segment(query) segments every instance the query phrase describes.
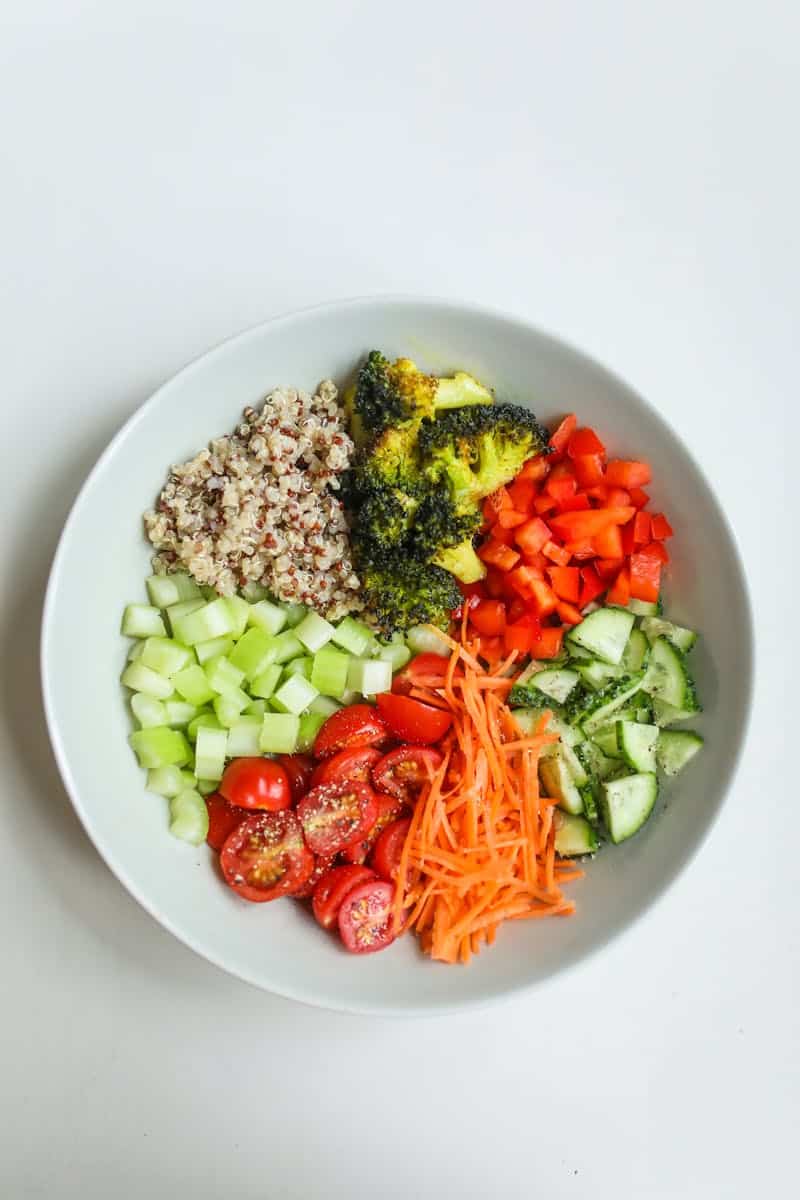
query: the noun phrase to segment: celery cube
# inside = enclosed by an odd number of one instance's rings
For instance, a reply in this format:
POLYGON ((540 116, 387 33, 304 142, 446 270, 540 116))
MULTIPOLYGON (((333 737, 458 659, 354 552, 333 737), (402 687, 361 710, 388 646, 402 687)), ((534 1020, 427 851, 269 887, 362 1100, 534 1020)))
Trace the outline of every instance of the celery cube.
POLYGON ((156 637, 150 637, 144 643, 144 647, 140 659, 141 663, 162 675, 168 678, 191 663, 194 657, 191 650, 168 638, 156 637))
POLYGON ((372 696, 382 692, 391 690, 392 680, 392 663, 379 659, 352 658, 350 662, 348 672, 348 687, 366 696, 372 696))
POLYGON ((187 730, 187 735, 190 741, 195 741, 197 737, 198 728, 205 727, 216 729, 223 728, 215 715, 212 711, 203 711, 190 721, 187 730))
POLYGON ((349 655, 331 645, 326 645, 319 650, 314 657, 310 680, 319 692, 326 696, 341 700, 347 685, 348 667, 350 659, 349 655))
POLYGON ((279 634, 285 627, 287 623, 287 615, 284 609, 266 599, 262 599, 250 606, 248 617, 249 624, 272 636, 279 634))
POLYGON ((166 627, 160 612, 157 607, 141 604, 128 604, 124 610, 121 627, 121 631, 123 635, 132 637, 145 638, 153 636, 166 636, 166 627))
POLYGON ((198 707, 212 700, 215 693, 209 684, 204 669, 197 664, 194 664, 173 675, 171 682, 177 692, 188 702, 198 707))
POLYGON ((184 644, 191 645, 217 637, 233 635, 238 624, 233 608, 226 598, 220 597, 181 617, 171 621, 175 637, 184 644))
POLYGON ((198 728, 195 752, 195 774, 197 778, 212 781, 217 781, 223 777, 228 735, 226 729, 214 729, 204 725, 198 728))
POLYGON ((260 755, 260 736, 263 723, 263 718, 259 716, 251 716, 241 715, 231 726, 228 733, 227 756, 231 758, 260 755))
POLYGON ((282 672, 280 665, 276 664, 269 667, 251 682, 250 689, 253 696, 267 699, 272 696, 281 678, 282 672))
POLYGON ((221 725, 227 729, 231 727, 239 718, 250 699, 240 688, 215 697, 213 704, 214 711, 221 725))
POLYGON ((304 654, 304 646, 292 630, 287 630, 275 637, 274 642, 274 662, 281 664, 304 654))
POLYGON ((311 678, 313 660, 309 657, 294 658, 286 664, 283 670, 284 676, 288 678, 293 675, 301 675, 307 679, 311 678))
POLYGON ((346 651, 354 655, 363 656, 368 650, 373 640, 373 634, 366 626, 350 617, 345 617, 336 627, 332 636, 332 640, 346 651))
POLYGON ((138 661, 128 664, 121 677, 121 681, 124 685, 153 698, 161 700, 166 699, 173 694, 173 685, 171 681, 149 668, 143 665, 138 661))
POLYGON ((244 673, 223 656, 217 656, 206 662, 203 669, 209 686, 215 693, 224 694, 239 690, 244 678, 244 673))
POLYGON ((296 636, 311 653, 315 653, 332 639, 336 631, 333 625, 313 611, 309 611, 298 624, 294 631, 296 636))
POLYGON ((165 706, 163 702, 145 694, 136 692, 131 698, 130 702, 132 711, 141 728, 148 728, 168 724, 165 706))
POLYGON ((322 713, 310 712, 300 715, 296 753, 306 753, 312 750, 315 739, 320 729, 327 719, 326 715, 322 713))
POLYGON ((300 674, 293 674, 277 690, 271 700, 272 706, 283 712, 299 714, 305 710, 308 706, 318 695, 318 690, 300 674))
POLYGON ((232 637, 222 636, 198 643, 193 647, 198 661, 202 666, 210 659, 219 656, 229 656, 235 645, 232 637))
POLYGON ((266 713, 263 719, 260 741, 260 748, 263 753, 290 754, 295 752, 300 726, 300 719, 297 715, 289 713, 266 713))
POLYGON ((274 638, 261 627, 252 627, 243 634, 229 655, 230 662, 242 672, 244 678, 249 681, 257 677, 273 662, 274 646, 274 638))
POLYGON ((198 791, 192 788, 183 790, 170 801, 170 832, 176 837, 196 846, 201 844, 207 837, 209 825, 208 813, 205 801, 198 791))
POLYGON ((188 742, 182 733, 164 726, 135 731, 129 735, 129 742, 137 755, 141 767, 154 768, 173 764, 182 765, 190 760, 191 752, 188 742))
POLYGON ((173 699, 169 699, 164 702, 164 706, 167 718, 166 723, 173 728, 185 728, 194 719, 197 714, 197 707, 184 701, 173 699))

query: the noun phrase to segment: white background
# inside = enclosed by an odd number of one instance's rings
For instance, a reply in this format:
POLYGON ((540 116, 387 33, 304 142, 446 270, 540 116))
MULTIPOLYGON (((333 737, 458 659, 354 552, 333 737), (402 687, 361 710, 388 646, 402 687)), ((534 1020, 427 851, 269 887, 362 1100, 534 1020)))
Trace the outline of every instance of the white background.
POLYGON ((797 772, 787 756, 790 703, 784 671, 795 645, 797 510, 788 491, 788 452, 797 452, 800 21, 795 3, 664 2, 315 3, 0 2, 0 327, 2 331, 2 610, 0 617, 2 832, 0 839, 0 1193, 5 1198, 362 1198, 752 1197, 792 1191, 800 1106, 797 772), (37 684, 37 643, 43 585, 65 513, 95 456, 130 412, 183 363, 226 335, 288 308, 377 290, 438 293, 513 310, 588 349, 651 399, 691 443, 734 523, 750 573, 759 635, 756 708, 745 762, 718 825, 694 862, 648 919, 584 968, 520 1000, 485 1012, 411 1023, 340 1016, 285 1003, 232 980, 194 956, 142 912, 100 862, 74 818, 49 754, 37 684))

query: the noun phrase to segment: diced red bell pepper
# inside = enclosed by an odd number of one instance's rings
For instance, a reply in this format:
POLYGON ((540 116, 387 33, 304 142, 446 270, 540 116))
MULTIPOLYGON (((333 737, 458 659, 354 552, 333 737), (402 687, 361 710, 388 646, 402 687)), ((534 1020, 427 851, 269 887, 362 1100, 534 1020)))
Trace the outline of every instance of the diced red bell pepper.
POLYGON ((498 514, 505 509, 514 507, 506 487, 501 487, 487 497, 484 503, 484 516, 491 522, 495 521, 498 514))
POLYGON ((544 578, 544 573, 550 564, 550 560, 545 557, 543 553, 538 553, 530 555, 523 553, 523 564, 534 569, 537 578, 544 578))
POLYGON ((558 506, 559 512, 586 511, 590 509, 591 505, 588 497, 585 492, 578 492, 573 496, 561 501, 558 506))
POLYGON ((608 582, 614 580, 624 564, 624 557, 621 555, 615 558, 609 558, 595 559, 594 566, 600 578, 608 582))
POLYGON ((522 654, 529 654, 535 638, 538 638, 542 631, 538 620, 531 614, 527 614, 516 621, 506 626, 504 637, 505 649, 508 654, 515 650, 522 654))
POLYGON ((556 657, 560 654, 565 630, 560 626, 542 627, 538 633, 533 636, 529 652, 535 659, 551 659, 556 657))
POLYGON ((534 499, 533 508, 536 513, 541 516, 557 510, 558 506, 557 501, 546 494, 541 494, 534 499))
POLYGON ((607 586, 606 582, 601 579, 594 567, 590 566, 580 568, 581 586, 579 600, 579 607, 583 609, 605 591, 607 586))
POLYGON ((489 597, 498 599, 504 597, 506 593, 506 581, 509 575, 495 568, 490 568, 484 581, 485 588, 489 597))
POLYGON ((466 599, 476 598, 479 599, 486 599, 485 592, 484 582, 481 580, 470 583, 464 583, 458 580, 457 584, 462 595, 466 599))
POLYGON ((506 625, 506 606, 502 601, 491 599, 480 601, 470 610, 470 621, 480 635, 497 636, 504 632, 506 625))
POLYGON ((587 487, 599 485, 604 477, 604 456, 600 454, 583 454, 573 458, 573 465, 576 479, 581 487, 587 487))
POLYGON ((551 587, 542 580, 532 580, 530 584, 529 593, 532 605, 537 616, 541 619, 555 612, 557 604, 557 598, 551 587))
POLYGON ((498 525, 503 529, 510 530, 526 522, 529 518, 527 512, 520 512, 513 509, 504 509, 498 515, 496 525, 498 525))
POLYGON ((623 554, 627 556, 631 554, 635 548, 634 537, 634 522, 628 522, 622 529, 622 548, 623 554))
POLYGON ((623 525, 634 516, 635 510, 630 507, 611 507, 583 512, 576 512, 559 514, 551 518, 549 524, 554 534, 566 542, 595 537, 605 529, 613 525, 623 525))
POLYGON ((594 547, 598 557, 606 559, 611 558, 623 558, 622 534, 619 525, 613 525, 603 530, 592 539, 594 547))
POLYGON ((537 491, 535 483, 518 476, 514 483, 509 486, 508 492, 515 510, 521 513, 530 514, 537 491))
POLYGON ((627 606, 631 595, 631 587, 629 571, 625 566, 619 572, 612 586, 609 590, 607 596, 607 600, 609 604, 627 606))
POLYGON ((595 506, 606 506, 608 495, 608 488, 603 482, 586 487, 586 493, 590 500, 595 502, 595 506))
POLYGON ((611 507, 626 507, 631 505, 629 492, 622 488, 614 486, 608 486, 606 492, 606 506, 611 507))
POLYGON ((516 596, 507 604, 507 624, 515 622, 528 613, 528 606, 524 599, 520 596, 516 596))
POLYGON ((640 461, 622 460, 611 460, 608 464, 606 470, 606 479, 609 484, 629 489, 633 487, 642 487, 651 482, 652 474, 649 464, 640 461))
POLYGON ((516 594, 526 600, 530 600, 532 593, 531 589, 533 584, 542 581, 542 573, 538 568, 522 564, 506 575, 506 585, 512 595, 516 594))
POLYGON ((521 482, 523 481, 535 483, 545 477, 548 473, 550 469, 550 464, 546 455, 538 455, 525 463, 516 478, 516 482, 521 482))
POLYGON ((634 487, 629 489, 630 502, 638 509, 644 508, 648 504, 650 499, 649 495, 640 488, 634 487))
POLYGON ((629 587, 630 595, 637 599, 650 602, 654 602, 658 600, 660 588, 661 564, 656 558, 649 554, 636 552, 630 556, 630 578, 629 587))
POLYGON ((570 554, 562 547, 553 542, 547 542, 542 550, 542 556, 547 560, 559 566, 567 566, 570 561, 570 554))
POLYGON ((570 466, 566 463, 559 463, 553 468, 544 485, 543 491, 560 504, 576 494, 577 488, 577 482, 570 466))
POLYGON ((564 548, 570 554, 571 558, 580 561, 584 561, 595 557, 595 550, 591 539, 584 539, 567 543, 564 548))
POLYGON ((556 612, 560 618, 565 624, 573 626, 580 624, 583 619, 582 613, 572 604, 565 601, 559 601, 556 612))
POLYGON ((550 444, 554 452, 553 456, 551 456, 551 462, 555 461, 555 455, 561 456, 565 452, 570 439, 572 435, 577 427, 577 416, 573 413, 568 415, 564 418, 550 438, 550 444))
POLYGON ((663 564, 669 562, 669 554, 665 546, 659 542, 652 541, 640 549, 640 553, 652 558, 663 564))
POLYGON ((568 456, 573 459, 586 455, 598 455, 605 456, 606 448, 592 428, 584 427, 576 430, 570 438, 567 450, 568 456))
POLYGON ((673 536, 673 530, 667 518, 661 513, 657 513, 652 515, 651 522, 651 528, 652 538, 659 541, 669 538, 673 536))
POLYGON ((533 517, 515 530, 514 539, 517 546, 528 556, 540 552, 545 544, 551 540, 552 536, 549 526, 539 517, 533 517))
POLYGON ((502 659, 504 648, 504 640, 499 636, 483 636, 479 638, 479 644, 478 655, 490 664, 494 664, 502 659))
POLYGON ((496 566, 503 571, 509 571, 519 562, 520 554, 509 546, 504 545, 497 539, 491 537, 477 551, 479 557, 485 562, 496 566))
POLYGON ((551 586, 559 599, 575 603, 579 600, 581 584, 580 571, 577 567, 561 566, 555 566, 548 569, 551 586))
POLYGON ((651 530, 651 519, 650 514, 641 510, 636 513, 633 524, 633 541, 636 546, 647 544, 650 540, 651 530))

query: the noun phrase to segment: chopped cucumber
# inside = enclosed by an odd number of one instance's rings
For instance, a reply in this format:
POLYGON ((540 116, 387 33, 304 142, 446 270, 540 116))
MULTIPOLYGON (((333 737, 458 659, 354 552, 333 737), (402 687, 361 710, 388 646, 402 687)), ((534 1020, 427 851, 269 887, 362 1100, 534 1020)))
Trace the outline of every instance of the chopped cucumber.
POLYGON ((222 727, 213 711, 205 711, 198 714, 189 724, 186 731, 190 741, 196 741, 198 729, 202 727, 206 727, 214 729, 221 729, 222 727))
POLYGON ((194 658, 192 651, 171 639, 159 637, 150 637, 145 640, 139 661, 145 666, 168 678, 191 663, 194 658))
POLYGON ((372 631, 366 626, 351 617, 345 617, 335 628, 332 637, 333 642, 347 652, 357 656, 365 655, 372 643, 373 639, 372 631))
POLYGON ((275 664, 270 666, 252 681, 250 687, 250 691, 253 696, 265 699, 269 699, 274 693, 275 689, 278 685, 282 675, 282 669, 280 665, 275 664))
POLYGON ((183 790, 170 801, 170 834, 195 846, 202 844, 207 837, 209 825, 208 813, 205 801, 198 791, 192 788, 183 790))
POLYGON ((228 729, 239 720, 240 716, 250 701, 250 697, 240 689, 235 689, 216 696, 213 701, 213 708, 218 720, 224 728, 228 729))
POLYGON ((616 719, 616 715, 640 689, 644 673, 631 674, 612 681, 597 693, 575 697, 567 707, 567 716, 571 723, 579 724, 587 736, 616 719))
POLYGON ((228 656, 230 663, 242 673, 242 677, 249 682, 259 676, 274 660, 274 636, 259 627, 252 627, 242 635, 228 656))
POLYGON ((585 662, 578 662, 577 671, 582 681, 595 691, 601 691, 612 679, 619 678, 624 673, 621 667, 615 667, 596 659, 592 659, 585 662))
MULTIPOLYGON (((175 639, 187 645, 193 645, 214 638, 233 635, 238 627, 232 607, 224 597, 219 598, 178 617, 173 617, 170 609, 171 622, 175 639)), ((186 604, 197 603, 188 600, 186 604)))
POLYGON ((634 615, 643 617, 650 616, 656 616, 660 614, 662 610, 661 602, 649 602, 640 600, 635 598, 631 598, 628 603, 628 608, 634 615))
POLYGON ((624 650, 620 665, 624 673, 632 673, 643 669, 646 665, 649 654, 649 643, 641 629, 633 629, 624 650))
POLYGON ((287 624, 287 613, 283 608, 263 598, 255 604, 251 604, 248 615, 248 620, 251 626, 260 630, 270 636, 275 636, 284 630, 287 624))
POLYGON ((191 759, 191 749, 183 733, 163 726, 138 730, 129 735, 129 742, 137 755, 141 767, 154 768, 175 764, 182 766, 191 759))
POLYGON ((122 683, 133 690, 156 699, 165 700, 174 693, 173 681, 165 679, 164 676, 143 665, 138 661, 129 664, 123 672, 121 678, 122 683))
POLYGON ((296 752, 301 753, 307 753, 312 750, 315 739, 320 729, 327 719, 325 714, 317 712, 308 712, 300 716, 296 752))
POLYGON ((583 802, 585 818, 594 826, 598 826, 600 819, 599 809, 597 801, 598 784, 593 781, 589 781, 579 788, 583 802))
POLYGON ((411 652, 405 644, 400 642, 395 642, 381 646, 378 652, 377 657, 382 660, 389 662, 391 665, 393 673, 399 671, 408 664, 412 657, 411 652))
POLYGON ((656 770, 656 747, 659 736, 659 731, 656 725, 617 721, 616 726, 616 737, 619 754, 634 772, 654 774, 656 770))
POLYGON ((295 635, 312 654, 318 651, 332 639, 336 631, 333 625, 313 611, 309 611, 297 625, 294 631, 295 635))
POLYGON ((283 669, 283 675, 285 679, 294 675, 300 675, 310 681, 313 665, 313 659, 310 657, 301 657, 288 662, 283 669))
POLYGON ((149 728, 168 724, 164 702, 146 694, 137 692, 132 695, 130 702, 132 711, 141 728, 149 728))
POLYGON ((558 745, 555 753, 539 761, 539 773, 541 784, 548 796, 557 800, 560 807, 569 813, 582 814, 584 809, 582 796, 575 782, 568 764, 563 754, 563 747, 558 745))
POLYGON ((284 754, 291 754, 296 751, 300 727, 300 717, 291 713, 266 713, 263 719, 259 743, 261 751, 265 753, 284 754))
POLYGON ((610 607, 594 611, 582 621, 580 625, 574 627, 567 639, 569 644, 580 646, 589 651, 604 661, 613 665, 619 665, 634 622, 633 614, 622 609, 610 607))
POLYGON ((169 699, 164 702, 167 724, 173 728, 185 728, 197 714, 197 707, 185 701, 173 699, 169 699))
POLYGON ((272 706, 282 712, 298 715, 307 709, 309 705, 319 694, 316 687, 302 675, 294 674, 283 682, 271 699, 272 706))
POLYGON ((583 764, 576 754, 575 750, 569 745, 559 742, 559 752, 568 766, 573 780, 576 785, 581 788, 590 782, 588 774, 583 764))
POLYGON ((576 753, 591 779, 599 783, 616 773, 619 768, 619 760, 605 755, 593 740, 581 743, 576 749, 576 753))
POLYGON ((349 689, 359 692, 366 697, 391 690, 392 682, 392 668, 389 662, 379 659, 351 658, 348 669, 347 685, 349 689))
POLYGON ((555 829, 555 851, 561 856, 574 856, 592 853, 597 850, 599 844, 596 832, 584 817, 563 812, 557 811, 554 815, 553 821, 555 829))
POLYGON ((651 814, 657 797, 658 787, 655 773, 639 773, 603 782, 601 793, 601 802, 605 823, 612 841, 618 844, 628 839, 640 830, 651 814))
POLYGON ((655 697, 652 703, 653 716, 656 724, 661 728, 669 726, 680 721, 694 719, 697 715, 700 708, 684 709, 678 708, 655 697))
POLYGON ((128 604, 125 609, 122 617, 121 630, 123 635, 136 638, 165 637, 167 632, 161 613, 157 607, 141 604, 128 604))
POLYGON ((702 748, 705 742, 702 736, 692 731, 678 731, 660 730, 656 746, 656 759, 661 770, 668 776, 673 776, 679 773, 702 748))
POLYGON ((321 694, 336 699, 342 699, 347 687, 348 670, 350 659, 350 655, 332 645, 326 645, 315 654, 310 677, 310 681, 321 694))
POLYGON ((641 630, 651 644, 659 637, 664 637, 679 651, 684 654, 688 653, 697 641, 697 634, 692 630, 676 625, 669 621, 656 617, 646 617, 641 624, 641 630))
POLYGON ((173 676, 171 682, 177 692, 188 702, 198 707, 211 701, 215 695, 214 690, 210 685, 203 667, 195 664, 183 669, 173 676))
POLYGON ((558 670, 546 669, 533 676, 530 682, 532 686, 559 703, 564 703, 570 694, 579 682, 579 676, 576 671, 565 669, 558 670))
POLYGON ((260 755, 260 735, 264 718, 257 716, 247 716, 243 715, 228 729, 227 757, 233 758, 242 757, 256 757, 260 755))
POLYGON ((241 689, 241 685, 244 681, 244 672, 223 656, 218 656, 207 661, 203 669, 208 685, 214 693, 224 695, 237 692, 241 689))
POLYGON ((250 606, 244 598, 237 595, 224 597, 224 602, 229 610, 233 624, 232 633, 235 639, 240 638, 247 627, 250 611, 250 606))
POLYGON ((592 736, 591 740, 600 750, 606 757, 620 760, 623 756, 619 747, 616 724, 607 727, 597 730, 592 736))
POLYGON ((584 736, 580 728, 570 725, 563 719, 563 715, 552 708, 534 708, 530 707, 515 709, 513 713, 514 718, 522 733, 529 736, 534 735, 543 713, 549 712, 550 716, 545 732, 557 733, 563 744, 573 747, 585 741, 584 736))
POLYGON ((665 637, 658 637, 652 644, 650 658, 645 676, 641 686, 643 690, 655 699, 662 700, 676 708, 688 711, 698 708, 692 681, 681 654, 665 637))
POLYGON ((170 799, 177 795, 188 786, 186 782, 186 774, 180 767, 174 764, 150 769, 147 775, 146 790, 170 799))
POLYGON ((290 660, 304 655, 304 645, 295 635, 294 630, 287 630, 275 637, 273 645, 274 653, 274 663, 283 664, 290 660))
POLYGON ((213 728, 205 724, 197 728, 195 751, 195 774, 197 779, 215 782, 220 780, 224 772, 228 735, 227 730, 213 728))
POLYGON ((434 653, 446 658, 451 657, 451 649, 440 633, 434 627, 423 625, 418 625, 409 629, 406 633, 406 643, 414 655, 425 653, 434 653))

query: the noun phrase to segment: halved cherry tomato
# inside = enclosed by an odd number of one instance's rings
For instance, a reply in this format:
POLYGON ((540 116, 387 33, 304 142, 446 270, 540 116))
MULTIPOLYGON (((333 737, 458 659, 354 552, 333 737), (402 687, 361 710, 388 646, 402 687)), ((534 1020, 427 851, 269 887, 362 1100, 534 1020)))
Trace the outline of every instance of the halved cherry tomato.
POLYGON ((206 841, 214 850, 219 852, 228 836, 240 823, 251 815, 250 811, 229 804, 227 800, 216 791, 205 798, 208 815, 209 825, 206 841))
POLYGON ((452 715, 448 712, 438 709, 407 696, 403 696, 392 693, 380 693, 376 698, 379 711, 394 736, 401 741, 425 745, 439 741, 452 724, 452 715))
POLYGON ((315 740, 313 751, 315 758, 327 758, 343 749, 364 746, 380 745, 388 740, 388 730, 380 714, 368 704, 356 704, 341 709, 331 715, 322 726, 315 740))
POLYGON ((296 804, 309 789, 311 778, 314 768, 313 760, 308 755, 302 754, 280 755, 278 761, 286 772, 289 782, 292 802, 296 804))
POLYGON ((344 750, 318 764, 314 770, 311 783, 313 787, 345 780, 355 780, 362 783, 371 784, 371 769, 382 757, 381 751, 372 745, 344 750))
POLYGON ((260 812, 252 814, 231 832, 223 845, 220 855, 220 864, 226 881, 230 887, 245 899, 254 902, 267 902, 289 894, 304 884, 312 874, 315 864, 314 856, 304 841, 302 828, 294 812, 284 810, 280 812, 260 812))
POLYGON ((315 866, 309 878, 299 887, 292 890, 292 897, 296 899, 305 899, 312 896, 319 881, 334 865, 336 861, 335 856, 315 856, 315 866))
POLYGON ((372 864, 374 869, 380 877, 386 880, 393 880, 397 870, 405 841, 411 824, 410 818, 406 818, 395 821, 385 829, 377 840, 372 855, 372 864))
POLYGON ((401 746, 384 755, 373 768, 372 777, 374 786, 378 789, 406 802, 430 779, 443 760, 439 751, 430 746, 401 746))
POLYGON ((392 796, 376 792, 377 817, 372 827, 363 839, 348 846, 341 852, 342 858, 351 863, 361 864, 365 862, 372 848, 380 834, 391 822, 401 816, 403 809, 401 802, 392 796))
POLYGON ((341 905, 347 895, 355 888, 376 878, 375 872, 368 867, 356 865, 344 865, 328 870, 318 881, 313 894, 312 907, 316 920, 325 929, 331 929, 336 923, 341 905))
POLYGON ((490 636, 496 636, 503 633, 506 625, 506 613, 505 604, 496 600, 483 600, 470 610, 470 620, 478 632, 490 636))
POLYGON ((346 948, 354 953, 367 953, 377 951, 389 945, 394 939, 392 909, 395 891, 394 884, 381 880, 372 880, 358 886, 347 894, 339 909, 338 918, 339 931, 346 948))
POLYGON ((285 769, 276 761, 267 758, 241 757, 231 761, 224 773, 218 789, 221 795, 233 805, 248 809, 260 809, 275 812, 288 808, 292 801, 289 778, 285 769))
POLYGON ((449 659, 433 653, 423 653, 413 658, 408 665, 394 676, 391 690, 397 694, 408 694, 412 688, 420 686, 420 680, 440 679, 443 686, 445 676, 449 663, 449 659))
POLYGON ((343 780, 313 788, 298 804, 297 813, 308 846, 318 855, 334 855, 350 844, 363 838, 373 825, 377 816, 376 799, 371 787, 357 781, 343 780))

